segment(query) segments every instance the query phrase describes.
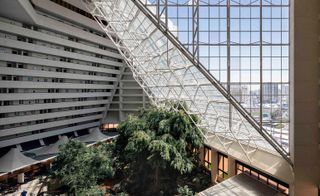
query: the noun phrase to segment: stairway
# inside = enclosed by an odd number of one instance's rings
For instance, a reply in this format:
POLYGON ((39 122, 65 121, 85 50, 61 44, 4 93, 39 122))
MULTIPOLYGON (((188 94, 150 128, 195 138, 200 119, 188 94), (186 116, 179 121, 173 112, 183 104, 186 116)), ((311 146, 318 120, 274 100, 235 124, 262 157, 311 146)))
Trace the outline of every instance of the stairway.
POLYGON ((234 153, 234 145, 239 146, 239 152, 250 161, 254 155, 255 150, 259 149, 283 157, 288 163, 292 165, 288 152, 280 145, 277 142, 227 91, 181 44, 161 22, 155 18, 151 11, 146 8, 139 0, 82 0, 87 8, 97 21, 102 28, 117 47, 131 69, 136 80, 144 90, 153 104, 157 105, 161 105, 178 102, 186 111, 190 115, 197 115, 200 119, 200 123, 196 125, 204 131, 203 133, 206 139, 215 138, 225 153, 230 154, 234 153))

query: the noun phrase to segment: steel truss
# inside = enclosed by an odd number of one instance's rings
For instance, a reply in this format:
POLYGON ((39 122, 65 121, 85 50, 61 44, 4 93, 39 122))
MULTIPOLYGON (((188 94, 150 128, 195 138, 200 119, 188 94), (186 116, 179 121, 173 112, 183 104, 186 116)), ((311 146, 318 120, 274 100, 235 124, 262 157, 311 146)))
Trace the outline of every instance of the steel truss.
POLYGON ((157 106, 162 106, 169 103, 173 106, 177 103, 190 115, 197 115, 200 119, 200 123, 196 124, 203 132, 205 138, 215 137, 222 145, 226 154, 234 142, 238 143, 243 154, 251 162, 250 155, 255 151, 251 148, 264 150, 272 153, 280 155, 291 164, 288 154, 272 137, 269 133, 259 127, 259 125, 224 88, 217 80, 215 80, 187 50, 183 48, 170 32, 146 9, 140 1, 131 0, 82 0, 87 8, 97 21, 101 27, 116 46, 132 71, 135 79, 147 94, 153 104, 157 106))

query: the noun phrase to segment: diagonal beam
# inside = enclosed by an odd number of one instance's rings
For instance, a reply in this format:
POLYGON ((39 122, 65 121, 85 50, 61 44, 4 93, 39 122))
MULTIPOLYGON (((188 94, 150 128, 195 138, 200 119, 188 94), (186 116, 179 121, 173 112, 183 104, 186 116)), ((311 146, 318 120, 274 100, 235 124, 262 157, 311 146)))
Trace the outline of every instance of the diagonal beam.
POLYGON ((159 30, 163 32, 172 43, 192 62, 194 66, 196 66, 201 73, 217 88, 224 97, 228 99, 232 106, 236 108, 241 115, 256 129, 256 131, 260 133, 269 143, 278 153, 292 165, 294 165, 289 157, 289 153, 260 125, 234 97, 230 94, 227 91, 205 68, 198 59, 192 58, 194 57, 180 42, 170 31, 167 27, 161 23, 157 22, 158 19, 154 17, 154 16, 146 6, 142 4, 140 0, 132 0, 133 3, 156 25, 159 30))
POLYGON ((228 138, 238 143, 245 156, 250 160, 250 153, 246 150, 248 146, 261 149, 275 153, 277 152, 287 161, 292 165, 289 155, 273 138, 266 130, 262 129, 255 120, 227 91, 201 64, 197 59, 192 56, 172 34, 140 1, 134 0, 130 1, 120 0, 81 0, 85 2, 88 9, 117 47, 127 63, 133 72, 134 77, 150 98, 154 104, 158 105, 168 100, 184 100, 188 107, 184 108, 188 114, 197 114, 201 121, 197 126, 207 128, 207 133, 215 134, 215 136, 224 147, 227 154, 228 152, 228 147, 225 141, 228 138), (148 34, 148 39, 140 39, 141 32, 148 34), (230 114, 229 104, 231 104, 232 117, 230 114), (222 117, 229 113, 229 119, 222 117), (150 27, 153 33, 149 35, 150 27), (212 84, 205 87, 203 84, 212 84), (236 122, 233 126, 229 125, 236 122))

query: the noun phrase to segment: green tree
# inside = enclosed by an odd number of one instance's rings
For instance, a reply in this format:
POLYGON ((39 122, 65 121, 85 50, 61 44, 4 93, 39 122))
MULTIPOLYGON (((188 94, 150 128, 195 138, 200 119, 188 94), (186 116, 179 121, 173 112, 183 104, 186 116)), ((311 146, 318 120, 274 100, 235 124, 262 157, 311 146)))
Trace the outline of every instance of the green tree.
POLYGON ((202 145, 203 139, 201 131, 194 125, 199 121, 195 116, 189 117, 180 107, 176 110, 172 110, 165 108, 158 108, 154 107, 147 111, 141 111, 138 116, 129 116, 129 119, 119 124, 118 130, 120 135, 117 140, 116 145, 116 154, 118 158, 119 164, 126 173, 125 175, 129 176, 127 182, 127 189, 131 194, 148 195, 157 195, 161 194, 168 195, 172 195, 176 192, 177 184, 177 176, 190 173, 195 167, 198 162, 198 150, 202 145))
POLYGON ((72 140, 64 145, 60 147, 60 152, 53 163, 50 173, 49 177, 52 179, 58 180, 60 184, 67 187, 70 193, 78 194, 83 193, 87 191, 92 191, 97 184, 99 179, 109 178, 114 175, 113 162, 110 156, 110 152, 106 149, 108 144, 101 144, 96 146, 90 147, 85 146, 82 142, 76 140, 72 140))
POLYGON ((186 185, 182 187, 180 186, 178 187, 176 196, 194 196, 194 192, 186 185))

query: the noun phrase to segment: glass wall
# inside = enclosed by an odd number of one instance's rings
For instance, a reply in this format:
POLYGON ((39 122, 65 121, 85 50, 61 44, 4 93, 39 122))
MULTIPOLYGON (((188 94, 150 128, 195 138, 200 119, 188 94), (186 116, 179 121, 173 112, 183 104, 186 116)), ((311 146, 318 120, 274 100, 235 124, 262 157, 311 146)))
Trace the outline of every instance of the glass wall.
POLYGON ((145 2, 155 15, 166 17, 168 20, 164 20, 168 27, 178 39, 202 64, 211 74, 223 84, 230 94, 236 98, 241 104, 261 125, 265 129, 288 151, 289 125, 289 6, 289 0, 184 0, 150 0, 145 2))

